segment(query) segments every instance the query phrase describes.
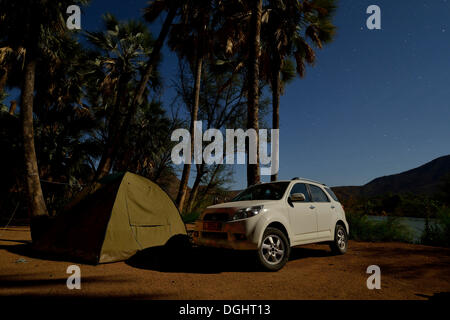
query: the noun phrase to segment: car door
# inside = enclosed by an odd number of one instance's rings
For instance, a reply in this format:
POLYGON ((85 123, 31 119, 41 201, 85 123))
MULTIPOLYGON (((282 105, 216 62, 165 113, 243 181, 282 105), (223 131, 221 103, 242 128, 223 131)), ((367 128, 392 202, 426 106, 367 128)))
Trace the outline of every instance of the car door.
POLYGON ((294 241, 302 241, 315 238, 317 231, 317 218, 315 209, 311 202, 311 198, 308 189, 304 183, 297 183, 291 188, 289 196, 295 193, 303 193, 305 196, 305 201, 299 202, 292 202, 288 197, 288 202, 287 206, 289 215, 291 230, 294 236, 294 241))
POLYGON ((317 219, 317 233, 320 238, 324 237, 328 238, 331 234, 331 227, 332 221, 333 207, 332 203, 322 188, 316 185, 308 184, 308 186, 311 196, 312 204, 315 208, 317 219))

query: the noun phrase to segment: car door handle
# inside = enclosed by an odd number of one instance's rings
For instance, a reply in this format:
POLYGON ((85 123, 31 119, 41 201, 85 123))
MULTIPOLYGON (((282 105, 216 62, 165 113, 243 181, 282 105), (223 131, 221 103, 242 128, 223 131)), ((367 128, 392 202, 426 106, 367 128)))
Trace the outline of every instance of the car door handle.
POLYGON ((335 206, 333 205, 332 204, 331 209, 335 209, 335 206))
POLYGON ((316 207, 312 205, 308 208, 313 209, 316 207))

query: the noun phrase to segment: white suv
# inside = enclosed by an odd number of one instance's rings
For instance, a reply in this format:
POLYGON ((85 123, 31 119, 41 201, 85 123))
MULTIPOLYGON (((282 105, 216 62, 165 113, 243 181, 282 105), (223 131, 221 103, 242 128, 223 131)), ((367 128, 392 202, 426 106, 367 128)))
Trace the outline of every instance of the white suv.
POLYGON ((249 187, 238 195, 230 202, 214 205, 206 208, 197 222, 193 235, 194 243, 204 246, 227 248, 243 250, 257 250, 259 261, 264 268, 273 271, 281 269, 288 261, 291 247, 306 244, 321 242, 328 242, 333 252, 337 254, 342 254, 346 253, 349 228, 342 206, 331 189, 325 185, 308 179, 295 178, 290 181, 282 181, 259 184, 249 187))

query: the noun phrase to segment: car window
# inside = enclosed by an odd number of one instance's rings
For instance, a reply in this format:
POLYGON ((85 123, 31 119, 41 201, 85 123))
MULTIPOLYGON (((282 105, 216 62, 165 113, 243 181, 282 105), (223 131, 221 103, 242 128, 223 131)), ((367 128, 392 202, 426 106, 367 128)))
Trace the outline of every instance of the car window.
POLYGON ((277 182, 275 183, 268 183, 252 186, 242 192, 235 197, 231 200, 232 202, 236 201, 257 200, 280 200, 283 196, 290 182, 277 182))
POLYGON ((292 188, 290 194, 291 195, 295 193, 303 193, 305 196, 305 202, 311 202, 311 199, 308 192, 306 185, 303 183, 296 183, 292 188))
POLYGON ((333 192, 331 188, 327 187, 325 187, 325 189, 330 196, 336 201, 339 202, 338 198, 337 197, 334 192, 333 192))
POLYGON ((309 187, 311 194, 313 203, 314 202, 328 202, 330 201, 327 196, 322 190, 320 187, 313 185, 310 184, 309 187))

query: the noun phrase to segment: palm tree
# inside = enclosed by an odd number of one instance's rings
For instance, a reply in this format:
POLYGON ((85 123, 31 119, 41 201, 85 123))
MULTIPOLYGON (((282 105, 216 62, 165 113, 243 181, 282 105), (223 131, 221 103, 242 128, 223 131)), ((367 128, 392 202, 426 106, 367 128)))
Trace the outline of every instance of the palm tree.
MULTIPOLYGON (((216 32, 219 40, 219 47, 224 56, 222 63, 234 66, 234 73, 242 73, 245 79, 245 83, 244 87, 247 98, 247 129, 253 129, 258 133, 259 125, 259 94, 261 90, 260 71, 261 47, 261 28, 262 24, 267 22, 268 12, 262 5, 262 0, 251 0, 247 1, 237 0, 221 0, 217 6, 217 24, 219 27, 216 32)), ((247 158, 247 184, 252 185, 260 182, 259 162, 259 149, 257 140, 256 145, 256 164, 250 164, 247 158)), ((247 142, 246 148, 248 158, 249 156, 249 146, 247 142)))
POLYGON ((48 214, 41 186, 34 142, 33 117, 33 107, 36 67, 39 62, 40 57, 49 55, 57 58, 58 52, 48 50, 49 44, 58 40, 58 36, 67 32, 64 13, 61 9, 73 4, 81 5, 87 2, 83 0, 71 1, 67 0, 55 2, 44 0, 37 1, 30 0, 25 2, 5 1, 0 1, 0 12, 6 13, 0 16, 0 34, 1 48, 8 47, 15 51, 24 49, 23 74, 23 81, 21 93, 21 119, 25 165, 25 177, 29 210, 32 221, 32 240, 39 236, 41 222, 48 214))
POLYGON ((143 100, 148 83, 158 64, 160 59, 160 53, 166 38, 173 22, 178 13, 181 1, 179 0, 151 0, 144 11, 144 17, 146 21, 151 22, 164 13, 166 13, 165 19, 158 37, 154 43, 151 51, 148 55, 148 59, 145 67, 142 71, 140 80, 137 86, 125 117, 120 127, 118 128, 113 141, 103 154, 97 169, 96 180, 100 179, 109 173, 111 169, 117 153, 118 148, 123 145, 126 139, 126 133, 130 124, 143 100))
MULTIPOLYGON (((191 156, 193 155, 194 149, 194 125, 198 118, 201 80, 203 63, 205 58, 209 57, 212 47, 212 43, 213 35, 211 29, 211 17, 214 9, 210 0, 193 0, 185 3, 182 7, 180 13, 180 21, 173 26, 170 34, 169 45, 172 50, 176 51, 180 59, 186 59, 190 65, 194 77, 193 100, 190 112, 191 156)), ((189 163, 184 164, 178 193, 176 200, 176 204, 180 212, 183 212, 191 166, 189 163)))
POLYGON ((46 196, 46 204, 50 215, 59 211, 74 192, 79 189, 79 184, 87 181, 86 177, 91 177, 96 167, 91 167, 89 162, 92 150, 97 151, 98 147, 93 145, 86 137, 93 134, 98 122, 94 116, 92 108, 88 106, 85 94, 91 76, 92 68, 90 64, 91 56, 75 38, 67 36, 68 37, 60 37, 56 48, 50 47, 50 49, 60 51, 58 63, 49 57, 42 57, 37 67, 34 102, 33 106, 34 110, 35 141, 39 148, 37 152, 40 177, 45 180, 67 183, 67 185, 58 185, 47 183, 42 184, 43 191, 46 196))
POLYGON ((175 143, 170 140, 171 134, 173 130, 180 126, 182 122, 175 119, 169 119, 166 114, 160 102, 152 100, 150 103, 143 103, 140 107, 130 128, 127 142, 120 150, 114 165, 114 171, 121 171, 129 170, 157 182, 161 182, 161 178, 174 175, 171 159, 171 151, 175 143))
POLYGON ((167 13, 158 37, 155 42, 145 69, 142 75, 142 77, 132 102, 132 110, 131 114, 137 110, 137 107, 142 101, 146 86, 152 74, 154 69, 159 62, 161 50, 169 32, 171 25, 178 13, 182 2, 181 0, 151 0, 144 11, 144 19, 149 22, 154 22, 163 12, 167 13))
MULTIPOLYGON (((258 134, 259 124, 259 65, 261 49, 260 41, 261 37, 262 0, 251 0, 249 7, 251 10, 251 15, 249 28, 248 57, 247 84, 248 88, 247 129, 254 129, 258 134)), ((259 161, 259 143, 257 138, 256 143, 256 164, 247 163, 247 182, 248 186, 253 185, 260 182, 259 161)), ((248 160, 249 158, 249 147, 247 144, 247 148, 248 160)))
POLYGON ((6 85, 8 79, 8 75, 11 73, 11 69, 15 66, 15 61, 23 59, 24 49, 19 47, 18 51, 13 50, 11 47, 5 46, 0 48, 0 93, 6 85))
POLYGON ((95 60, 95 65, 100 69, 103 74, 103 79, 98 87, 106 90, 102 99, 103 103, 102 108, 108 108, 108 103, 112 104, 107 124, 106 144, 96 171, 95 181, 108 174, 112 167, 118 151, 121 145, 122 133, 120 129, 124 120, 123 114, 129 113, 129 103, 131 96, 130 83, 132 79, 136 79, 139 72, 143 67, 142 61, 152 52, 152 41, 151 36, 146 27, 142 22, 130 21, 126 23, 120 23, 115 17, 107 13, 104 17, 104 23, 105 31, 101 32, 86 32, 88 41, 91 42, 99 53, 95 60), (112 91, 114 92, 112 102, 108 97, 112 91))
MULTIPOLYGON (((305 63, 312 65, 315 61, 315 53, 307 40, 318 48, 322 48, 323 44, 331 41, 333 37, 335 29, 331 22, 335 9, 335 0, 313 0, 301 2, 294 0, 287 1, 273 0, 268 3, 267 9, 269 13, 268 23, 264 25, 265 43, 266 50, 263 56, 264 60, 263 66, 264 70, 263 74, 268 80, 270 84, 272 92, 272 106, 273 110, 272 125, 272 129, 279 129, 279 119, 280 95, 283 89, 283 83, 293 78, 288 74, 291 68, 290 63, 290 57, 294 56, 297 66, 296 71, 300 77, 304 77, 305 73, 305 63)), ((277 181, 278 174, 271 175, 271 181, 277 181)))
MULTIPOLYGON (((233 72, 233 69, 225 70, 221 68, 217 71, 215 65, 211 64, 204 68, 202 75, 202 83, 199 107, 199 115, 204 121, 204 130, 212 128, 219 129, 229 128, 234 125, 239 127, 246 124, 241 122, 245 119, 246 109, 245 99, 243 97, 243 89, 240 75, 233 72)), ((200 184, 207 181, 208 172, 219 170, 220 165, 209 165, 204 162, 200 164, 196 164, 196 170, 195 177, 189 197, 185 206, 188 213, 194 209, 198 194, 201 188, 200 184)), ((190 101, 192 95, 189 86, 186 82, 186 77, 183 75, 184 69, 182 65, 180 67, 180 82, 177 86, 178 93, 182 96, 185 101, 190 101)), ((202 193, 207 189, 202 188, 202 193)), ((215 175, 211 176, 214 180, 215 175)))

